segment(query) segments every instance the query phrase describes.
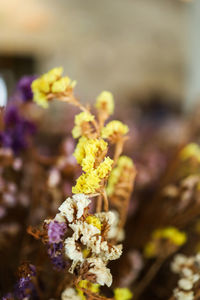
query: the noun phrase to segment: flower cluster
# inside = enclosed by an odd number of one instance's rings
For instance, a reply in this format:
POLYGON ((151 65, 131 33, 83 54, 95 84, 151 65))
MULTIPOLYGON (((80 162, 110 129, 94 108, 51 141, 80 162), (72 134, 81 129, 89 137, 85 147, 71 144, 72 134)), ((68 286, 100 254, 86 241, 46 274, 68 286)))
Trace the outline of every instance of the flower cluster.
POLYGON ((199 287, 200 277, 200 255, 198 254, 194 256, 190 257, 181 254, 177 254, 174 259, 171 265, 171 268, 173 272, 178 274, 180 277, 177 288, 175 288, 173 293, 174 297, 174 299, 179 300, 190 300, 197 299, 197 297, 199 290, 198 285, 199 287))
POLYGON ((3 299, 4 300, 9 300, 16 299, 21 300, 28 299, 26 300, 32 299, 37 297, 37 290, 35 285, 34 280, 36 277, 36 270, 35 266, 27 263, 24 263, 20 266, 19 271, 19 279, 15 286, 13 293, 10 293, 4 296, 3 299))
POLYGON ((58 208, 60 212, 56 215, 55 220, 65 220, 68 227, 72 229, 73 235, 64 240, 65 250, 66 255, 72 262, 70 269, 70 273, 78 272, 87 267, 87 272, 85 272, 84 277, 87 278, 93 277, 94 282, 103 285, 105 284, 110 286, 112 282, 112 277, 109 270, 106 266, 110 259, 111 260, 118 259, 122 252, 122 246, 120 245, 115 246, 109 243, 108 236, 114 222, 115 216, 113 212, 102 212, 94 215, 90 215, 87 213, 88 207, 91 201, 85 194, 76 194, 71 198, 67 198, 65 202, 58 208))
POLYGON ((159 229, 155 230, 152 235, 152 240, 146 244, 144 251, 144 255, 148 258, 153 258, 151 257, 166 255, 166 253, 164 253, 164 248, 167 251, 173 252, 174 251, 185 243, 187 239, 187 237, 185 233, 178 230, 177 228, 173 227, 165 227, 167 228, 159 229), (165 247, 167 243, 168 247, 165 247))
POLYGON ((76 82, 71 80, 69 77, 62 77, 63 70, 60 66, 60 68, 55 68, 51 70, 50 71, 39 78, 33 81, 32 85, 32 89, 34 96, 34 101, 40 105, 44 108, 48 108, 48 101, 52 99, 51 95, 53 95, 53 98, 61 93, 67 95, 67 94, 72 92, 76 82))

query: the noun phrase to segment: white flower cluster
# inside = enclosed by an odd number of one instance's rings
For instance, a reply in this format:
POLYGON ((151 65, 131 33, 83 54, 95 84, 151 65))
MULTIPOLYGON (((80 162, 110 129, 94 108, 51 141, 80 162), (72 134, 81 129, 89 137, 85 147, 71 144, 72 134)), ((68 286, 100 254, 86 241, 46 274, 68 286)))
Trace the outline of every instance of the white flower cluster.
POLYGON ((194 285, 200 280, 200 254, 195 255, 197 256, 189 257, 184 256, 186 255, 179 254, 177 255, 176 255, 174 260, 171 265, 171 268, 174 273, 178 273, 180 276, 180 278, 178 282, 178 286, 174 291, 174 295, 175 299, 180 300, 191 300, 195 299, 194 289, 194 285))
POLYGON ((67 288, 62 292, 61 296, 61 300, 81 300, 81 297, 79 296, 74 288, 67 288))
POLYGON ((62 204, 59 208, 60 213, 57 214, 55 218, 56 221, 61 222, 65 222, 65 217, 69 223, 71 223, 75 220, 78 219, 80 219, 83 214, 85 208, 89 205, 91 201, 86 195, 82 194, 76 194, 71 197, 73 198, 68 197, 62 204))
POLYGON ((72 198, 68 198, 59 208, 60 213, 56 215, 56 220, 60 221, 64 218, 66 218, 68 222, 68 226, 73 230, 73 235, 65 240, 65 255, 73 261, 69 272, 73 273, 76 267, 82 268, 86 263, 89 267, 89 273, 95 275, 97 284, 110 286, 112 283, 112 276, 109 269, 106 266, 109 261, 117 259, 122 255, 122 245, 113 245, 109 243, 109 239, 117 237, 117 226, 118 222, 116 219, 116 215, 112 212, 103 212, 91 216, 92 220, 97 221, 98 225, 92 222, 88 222, 87 218, 84 217, 84 211, 90 202, 89 198, 83 194, 75 194, 72 198), (109 229, 106 235, 102 237, 101 226, 108 226, 109 229), (84 255, 84 249, 88 254, 90 255, 84 255))

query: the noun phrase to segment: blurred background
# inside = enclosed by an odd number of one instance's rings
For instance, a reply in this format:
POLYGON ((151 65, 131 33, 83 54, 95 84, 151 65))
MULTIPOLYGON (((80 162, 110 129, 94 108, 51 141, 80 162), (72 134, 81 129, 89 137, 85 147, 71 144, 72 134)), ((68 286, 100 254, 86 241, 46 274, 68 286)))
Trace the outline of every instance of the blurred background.
POLYGON ((199 51, 200 47, 199 31, 200 15, 200 1, 168 0, 105 0, 98 1, 88 0, 25 0, 1 0, 0 11, 0 88, 1 102, 6 98, 5 85, 9 95, 21 75, 46 72, 49 68, 62 65, 68 75, 78 81, 77 90, 82 100, 91 101, 104 89, 109 90, 114 94, 116 101, 147 101, 156 95, 163 99, 178 103, 182 106, 189 108, 197 101, 200 91, 199 79, 200 73, 199 51))

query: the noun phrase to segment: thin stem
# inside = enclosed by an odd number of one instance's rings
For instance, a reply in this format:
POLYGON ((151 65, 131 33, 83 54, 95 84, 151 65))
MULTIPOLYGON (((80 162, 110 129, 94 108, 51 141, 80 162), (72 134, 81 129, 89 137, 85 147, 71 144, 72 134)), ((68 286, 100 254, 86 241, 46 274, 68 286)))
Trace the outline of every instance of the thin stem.
POLYGON ((102 195, 99 195, 97 199, 96 211, 97 213, 101 212, 102 204, 102 195))
POLYGON ((137 286, 137 287, 134 293, 134 300, 140 299, 139 298, 139 297, 147 287, 149 284, 153 279, 161 267, 166 258, 166 257, 162 258, 157 258, 157 259, 153 265, 150 268, 143 279, 142 280, 137 286))
POLYGON ((104 205, 104 210, 107 212, 109 209, 109 204, 107 194, 105 189, 105 187, 103 191, 104 205))

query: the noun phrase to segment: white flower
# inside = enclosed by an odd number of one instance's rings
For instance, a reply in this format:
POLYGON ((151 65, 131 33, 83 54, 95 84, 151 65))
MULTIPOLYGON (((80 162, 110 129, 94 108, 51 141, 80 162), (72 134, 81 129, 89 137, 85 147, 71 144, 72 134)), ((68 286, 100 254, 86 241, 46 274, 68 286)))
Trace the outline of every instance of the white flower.
POLYGON ((71 288, 67 288, 62 292, 61 296, 61 300, 81 300, 81 297, 76 293, 75 289, 71 288))
POLYGON ((193 285, 193 283, 188 279, 183 278, 178 281, 178 286, 182 289, 188 291, 192 289, 193 285))
POLYGON ((86 195, 82 194, 75 194, 77 195, 73 195, 72 198, 68 197, 62 204, 59 208, 60 213, 67 218, 67 219, 70 224, 72 221, 73 223, 75 211, 76 213, 76 218, 79 219, 80 219, 84 212, 84 209, 89 205, 91 201, 86 195))
POLYGON ((56 214, 56 215, 54 219, 55 221, 60 222, 58 223, 65 222, 66 221, 64 216, 60 213, 56 214))
POLYGON ((119 245, 114 245, 111 247, 109 247, 109 250, 108 250, 103 253, 102 254, 102 259, 106 262, 110 260, 115 260, 119 258, 121 256, 122 252, 122 246, 121 244, 119 245))
POLYGON ((109 269, 107 268, 100 258, 91 258, 87 259, 87 261, 90 265, 91 263, 91 267, 89 271, 89 272, 95 275, 96 275, 96 282, 102 286, 106 284, 109 288, 111 286, 112 282, 112 276, 109 269))
POLYGON ((116 221, 116 216, 114 212, 112 211, 107 211, 109 212, 104 212, 96 213, 95 216, 99 218, 101 222, 102 223, 106 222, 110 225, 114 224, 116 221))
POLYGON ((194 294, 191 290, 191 292, 186 292, 180 291, 177 289, 175 289, 174 292, 174 296, 176 300, 193 300, 194 298, 194 294))
POLYGON ((69 227, 71 227, 74 232, 74 234, 73 235, 75 240, 78 240, 81 236, 81 242, 86 246, 91 237, 96 235, 100 234, 100 230, 96 227, 91 224, 86 223, 88 222, 76 221, 78 222, 69 225, 69 227))
MULTIPOLYGON (((74 237, 70 237, 65 240, 65 254, 74 262, 73 266, 75 266, 78 262, 82 262, 83 260, 83 255, 81 251, 77 250, 77 249, 74 237)), ((73 272, 73 270, 70 271, 73 272)))
POLYGON ((171 270, 175 273, 179 273, 181 271, 181 267, 186 263, 187 259, 187 257, 185 255, 179 254, 177 255, 176 255, 172 263, 171 264, 171 270))
POLYGON ((72 200, 69 196, 62 204, 59 208, 59 210, 62 216, 66 217, 68 221, 69 222, 71 223, 73 221, 74 217, 74 211, 73 198, 72 200))
POLYGON ((84 210, 89 205, 91 201, 88 197, 89 196, 87 196, 83 194, 76 194, 74 195, 73 196, 74 204, 76 205, 77 211, 77 216, 76 214, 77 219, 81 218, 82 214, 83 216, 84 210))

